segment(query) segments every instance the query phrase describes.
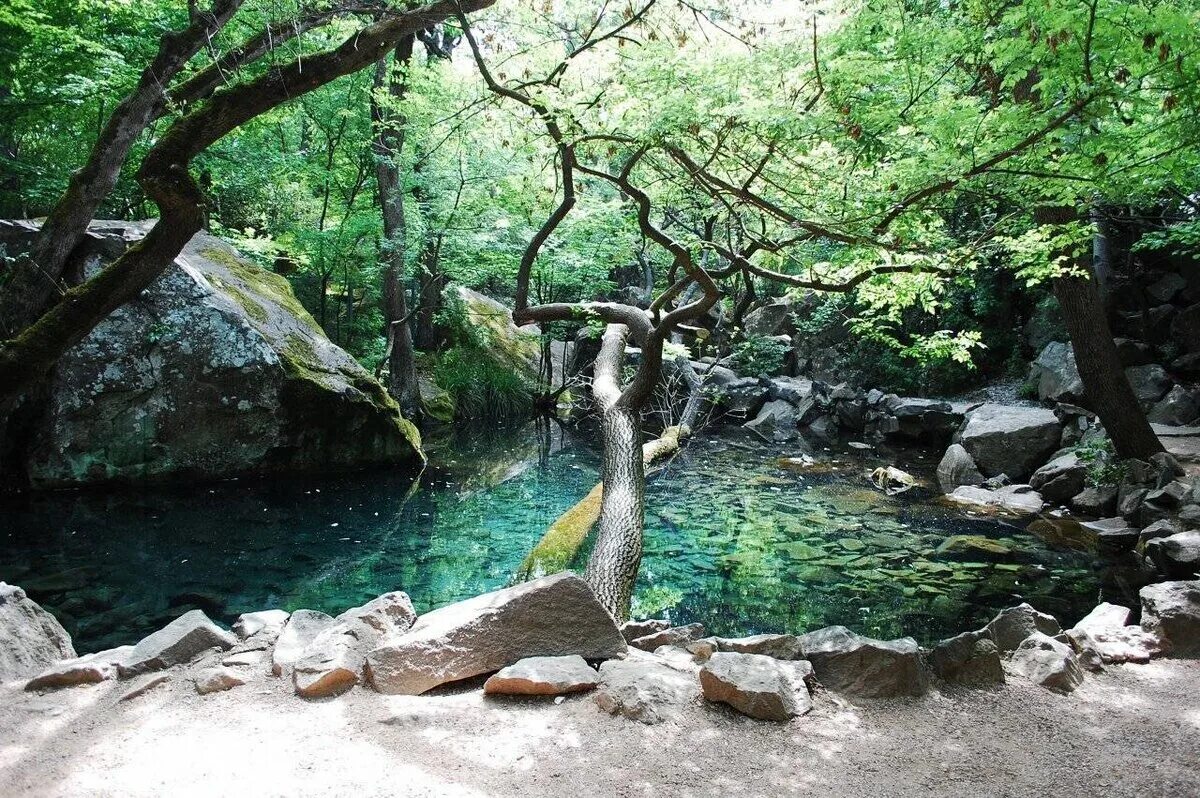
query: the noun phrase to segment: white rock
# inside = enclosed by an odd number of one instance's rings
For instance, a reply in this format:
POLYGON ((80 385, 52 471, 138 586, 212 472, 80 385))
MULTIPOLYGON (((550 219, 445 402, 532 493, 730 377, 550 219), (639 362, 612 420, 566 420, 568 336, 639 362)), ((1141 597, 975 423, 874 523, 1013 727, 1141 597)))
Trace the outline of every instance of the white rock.
POLYGON ((594 688, 600 679, 598 675, 581 656, 571 655, 558 657, 529 657, 502 669, 487 680, 484 686, 484 694, 525 695, 556 695, 586 691, 594 688))
POLYGON ((201 695, 228 690, 246 683, 245 677, 227 668, 219 666, 205 669, 196 674, 194 681, 196 691, 201 695))

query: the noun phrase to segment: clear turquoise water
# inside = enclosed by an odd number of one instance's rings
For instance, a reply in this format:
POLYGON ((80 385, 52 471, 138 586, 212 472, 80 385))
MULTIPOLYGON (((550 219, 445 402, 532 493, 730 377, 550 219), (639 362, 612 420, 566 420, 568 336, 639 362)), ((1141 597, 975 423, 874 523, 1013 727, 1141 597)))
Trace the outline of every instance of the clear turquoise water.
MULTIPOLYGON (((433 445, 431 465, 417 482, 381 473, 281 481, 232 481, 183 489, 47 494, 0 508, 0 579, 20 585, 62 620, 82 652, 134 641, 195 606, 228 623, 241 612, 272 607, 341 611, 389 590, 406 590, 421 611, 506 585, 547 526, 595 483, 598 458, 592 448, 544 423, 519 430, 464 433, 433 445)), ((645 555, 634 608, 682 622, 701 621, 720 634, 805 630, 836 622, 876 636, 912 635, 925 642, 975 626, 1019 598, 1070 620, 1092 608, 1099 589, 1088 554, 1050 549, 1019 526, 966 516, 928 501, 928 490, 890 498, 869 486, 864 474, 881 462, 842 454, 833 469, 804 474, 776 464, 776 456, 799 453, 800 446, 766 448, 735 437, 705 436, 649 481, 645 555), (966 534, 1002 541, 1009 553, 937 553, 949 536, 966 534)))

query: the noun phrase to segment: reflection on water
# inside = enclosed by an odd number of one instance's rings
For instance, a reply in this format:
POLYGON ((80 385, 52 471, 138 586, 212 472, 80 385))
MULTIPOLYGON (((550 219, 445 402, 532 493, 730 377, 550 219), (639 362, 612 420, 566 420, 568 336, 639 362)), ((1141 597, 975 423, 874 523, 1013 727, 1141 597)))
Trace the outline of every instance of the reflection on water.
MULTIPOLYGON (((62 619, 82 652, 134 641, 194 606, 228 623, 241 612, 277 606, 338 612, 389 590, 406 590, 419 612, 505 585, 545 528, 593 485, 598 471, 596 453, 545 420, 520 430, 469 431, 431 442, 431 465, 417 483, 380 473, 280 481, 233 481, 183 490, 43 495, 3 508, 0 532, 0 579, 20 585, 62 619)), ((970 519, 910 494, 889 499, 868 485, 863 475, 879 462, 844 458, 840 468, 805 473, 778 466, 775 456, 798 452, 797 447, 770 449, 715 434, 698 441, 651 481, 648 491, 646 552, 635 602, 644 613, 666 610, 675 621, 701 621, 720 634, 804 630, 835 622, 876 635, 911 634, 924 641, 972 627, 1018 597, 1072 620, 1088 611, 1098 588, 1086 555, 1051 550, 1021 528, 991 520, 970 519)))

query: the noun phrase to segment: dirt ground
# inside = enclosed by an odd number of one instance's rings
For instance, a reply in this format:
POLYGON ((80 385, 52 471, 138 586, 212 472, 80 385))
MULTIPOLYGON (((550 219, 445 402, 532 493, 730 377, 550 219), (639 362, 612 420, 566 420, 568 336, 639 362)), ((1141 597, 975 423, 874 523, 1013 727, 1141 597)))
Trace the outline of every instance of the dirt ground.
POLYGON ((1115 666, 1089 679, 1076 693, 1064 697, 1015 678, 994 691, 935 691, 920 699, 851 702, 822 692, 813 713, 784 725, 754 721, 719 706, 691 706, 675 721, 652 727, 602 713, 587 694, 556 704, 551 699, 485 699, 476 685, 419 697, 384 696, 359 688, 334 699, 306 703, 259 667, 248 684, 223 693, 198 696, 186 672, 130 701, 118 702, 129 683, 81 687, 43 695, 24 693, 16 682, 0 686, 0 796, 559 796, 829 796, 1027 796, 1036 794, 1106 796, 1200 796, 1200 661, 1162 660, 1146 665, 1115 666))

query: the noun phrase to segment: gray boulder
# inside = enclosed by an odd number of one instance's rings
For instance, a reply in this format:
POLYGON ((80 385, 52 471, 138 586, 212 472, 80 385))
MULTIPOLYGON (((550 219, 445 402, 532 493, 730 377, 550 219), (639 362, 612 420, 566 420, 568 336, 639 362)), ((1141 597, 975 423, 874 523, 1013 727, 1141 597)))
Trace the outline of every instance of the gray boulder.
POLYGON ((1168 536, 1151 539, 1145 543, 1145 553, 1162 573, 1172 579, 1189 579, 1200 575, 1200 530, 1189 530, 1168 536))
POLYGON ((651 652, 662 646, 681 645, 704 638, 706 632, 705 627, 697 622, 683 626, 671 627, 636 638, 629 642, 629 645, 641 650, 651 652))
POLYGON ((700 669, 699 678, 704 697, 711 702, 725 703, 747 716, 761 720, 785 721, 806 713, 813 707, 804 676, 808 663, 783 661, 759 654, 717 652, 700 669))
POLYGON ((768 442, 783 442, 794 439, 799 436, 797 411, 793 405, 781 399, 776 399, 765 403, 754 419, 744 424, 745 428, 753 432, 768 442))
POLYGON ((1200 353, 1200 302, 1185 308, 1173 317, 1171 324, 1171 335, 1175 342, 1187 353, 1200 353))
POLYGON ((885 697, 903 695, 920 695, 926 688, 926 678, 918 645, 911 637, 888 641, 876 640, 858 635, 841 626, 831 626, 801 636, 801 647, 821 683, 829 689, 867 697, 885 697))
POLYGON ((392 694, 420 694, 443 684, 499 670, 527 657, 579 655, 587 659, 605 659, 622 655, 628 648, 611 617, 599 603, 585 582, 574 573, 560 573, 452 604, 421 616, 409 631, 372 650, 367 657, 368 680, 378 692, 392 694))
POLYGON ((69 635, 52 615, 26 596, 25 592, 19 587, 0 581, 0 682, 34 676, 58 660, 75 658, 76 654, 69 635))
POLYGON ((1146 294, 1158 303, 1169 303, 1182 291, 1188 286, 1187 280, 1175 272, 1168 272, 1145 288, 1146 294))
POLYGON ((1084 674, 1072 647, 1040 632, 1035 632, 1021 642, 1013 654, 1008 665, 1013 672, 1053 691, 1065 693, 1071 692, 1084 682, 1084 674))
POLYGON ((489 677, 484 686, 485 695, 558 695, 592 690, 599 683, 599 676, 582 657, 571 655, 559 657, 531 657, 523 659, 489 677))
POLYGON ((1031 477, 1029 484, 1043 496, 1045 500, 1055 504, 1065 503, 1085 489, 1088 466, 1073 452, 1057 457, 1038 469, 1031 477))
POLYGON ((1074 352, 1070 344, 1057 341, 1052 341, 1046 345, 1031 366, 1030 378, 1036 381, 1039 398, 1044 401, 1063 402, 1074 402, 1083 398, 1084 387, 1077 368, 1074 352))
POLYGON ((293 612, 282 628, 272 650, 272 673, 276 676, 281 676, 288 672, 304 654, 306 650, 319 634, 335 625, 335 619, 325 613, 312 610, 303 609, 293 612))
POLYGON ((1155 539, 1169 537, 1183 531, 1179 524, 1172 520, 1168 519, 1162 519, 1151 524, 1142 529, 1138 536, 1137 543, 1144 545, 1150 541, 1155 539))
POLYGON ((790 335, 795 331, 793 320, 793 312, 795 308, 795 302, 789 298, 782 298, 768 303, 747 313, 744 320, 744 328, 747 335, 759 337, 790 335))
POLYGON ((232 626, 233 633, 241 640, 263 633, 277 637, 291 614, 282 610, 274 609, 241 614, 232 626))
POLYGON ((985 478, 976 465, 972 457, 962 445, 956 443, 949 446, 937 468, 937 478, 943 493, 952 493, 959 487, 968 486, 972 487, 980 485, 985 478))
POLYGON ((741 378, 720 387, 717 401, 720 407, 728 413, 736 417, 749 418, 755 416, 766 400, 768 395, 768 388, 755 378, 741 378))
POLYGON ((1006 654, 1016 650, 1025 639, 1036 633, 1051 636, 1059 635, 1062 630, 1057 620, 1052 616, 1038 611, 1026 602, 1002 611, 985 627, 1001 653, 1006 654))
POLYGON ((1118 494, 1117 488, 1112 486, 1104 486, 1094 487, 1088 486, 1070 499, 1069 506, 1072 511, 1078 514, 1088 516, 1110 516, 1116 509, 1118 494))
POLYGON ((958 435, 959 441, 985 476, 1005 474, 1012 480, 1024 480, 1057 449, 1062 430, 1061 424, 1052 411, 1043 408, 985 404, 968 413, 958 435))
POLYGON ((633 620, 624 622, 620 627, 620 631, 624 639, 628 642, 643 636, 668 629, 672 626, 669 621, 662 619, 648 619, 644 620, 633 620))
POLYGON ((951 403, 932 399, 898 397, 893 395, 882 400, 881 416, 875 423, 875 429, 883 435, 912 441, 938 443, 948 440, 963 420, 963 414, 956 411, 951 403))
POLYGON ((148 672, 161 670, 189 662, 207 650, 214 648, 226 651, 237 643, 236 637, 213 623, 201 609, 187 612, 164 627, 139 641, 126 659, 117 665, 122 679, 148 672))
POLYGON ((800 638, 794 635, 784 634, 761 634, 737 638, 715 638, 716 651, 763 655, 782 660, 804 660, 800 638))
POLYGON ((1147 417, 1150 422, 1177 426, 1192 425, 1200 416, 1200 407, 1195 394, 1176 384, 1171 390, 1148 411, 1147 417))
POLYGON ((678 717, 685 707, 699 699, 700 691, 695 675, 673 668, 649 658, 633 657, 625 660, 610 660, 602 663, 599 670, 600 682, 594 697, 596 704, 606 712, 651 725, 678 717))
POLYGON ((1142 607, 1141 626, 1148 631, 1153 632, 1166 642, 1174 655, 1194 657, 1200 656, 1200 580, 1166 582, 1142 587, 1139 594, 1142 607))
POLYGON ((929 652, 928 662, 932 671, 946 681, 974 687, 980 687, 1004 683, 1004 673, 998 648, 987 629, 963 633, 939 643, 929 652))
POLYGON ((1137 398, 1146 406, 1152 405, 1162 399, 1168 392, 1174 383, 1161 366, 1156 364, 1149 364, 1125 369, 1125 374, 1137 398))
MULTIPOLYGON (((186 244, 179 258, 138 297, 115 310, 58 360, 47 389, 46 410, 32 427, 22 456, 30 484, 44 488, 122 481, 215 478, 251 472, 284 472, 401 464, 421 466, 420 436, 379 382, 352 357, 329 340, 281 276, 250 263, 224 241, 201 232, 186 244)), ((141 238, 151 223, 94 222, 90 228, 85 270, 90 276, 101 269, 97 246, 113 244, 121 249, 141 238)))

